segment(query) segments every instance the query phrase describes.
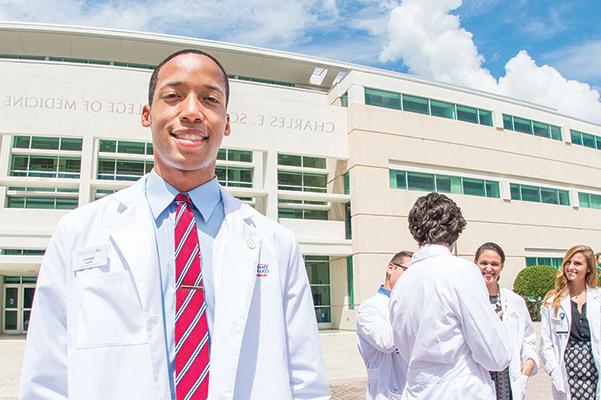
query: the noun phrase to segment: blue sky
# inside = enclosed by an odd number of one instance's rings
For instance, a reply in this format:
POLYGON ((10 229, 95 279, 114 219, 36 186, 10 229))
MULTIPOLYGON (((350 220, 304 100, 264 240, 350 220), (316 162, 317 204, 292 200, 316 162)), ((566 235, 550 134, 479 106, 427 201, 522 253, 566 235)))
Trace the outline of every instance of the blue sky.
POLYGON ((218 40, 301 53, 405 72, 431 79, 519 98, 552 107, 563 113, 601 124, 601 6, 597 0, 356 0, 152 0, 0 0, 0 20, 63 24, 155 32, 218 40))

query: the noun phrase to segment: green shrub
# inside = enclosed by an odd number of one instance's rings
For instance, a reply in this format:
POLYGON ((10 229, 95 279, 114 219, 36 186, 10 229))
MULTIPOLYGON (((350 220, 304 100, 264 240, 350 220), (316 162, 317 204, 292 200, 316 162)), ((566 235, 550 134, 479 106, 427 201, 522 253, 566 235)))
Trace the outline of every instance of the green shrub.
POLYGON ((540 309, 544 297, 548 291, 554 288, 557 269, 550 266, 534 266, 523 268, 518 274, 514 282, 513 291, 525 298, 528 310, 533 321, 540 321, 540 309))

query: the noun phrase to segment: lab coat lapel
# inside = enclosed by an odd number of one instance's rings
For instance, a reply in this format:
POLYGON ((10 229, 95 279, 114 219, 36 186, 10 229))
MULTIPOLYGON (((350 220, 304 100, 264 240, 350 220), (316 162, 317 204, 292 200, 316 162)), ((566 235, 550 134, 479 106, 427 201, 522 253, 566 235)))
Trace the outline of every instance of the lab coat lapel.
POLYGON ((601 311, 601 305, 598 291, 587 286, 587 299, 586 316, 589 322, 590 329, 593 342, 598 344, 601 339, 600 337, 601 311))
POLYGON ((122 263, 128 267, 132 275, 146 321, 146 326, 153 365, 153 371, 157 392, 160 398, 167 397, 169 392, 169 380, 168 364, 165 355, 165 340, 162 316, 160 274, 158 266, 158 258, 154 220, 145 193, 146 176, 131 187, 120 192, 116 197, 119 203, 115 214, 111 216, 108 226, 111 240, 122 263))
POLYGON ((214 242, 213 259, 213 268, 215 276, 215 315, 211 351, 211 367, 210 394, 216 398, 232 398, 237 371, 245 366, 239 366, 240 351, 255 287, 257 268, 261 247, 261 240, 255 230, 252 212, 238 200, 234 198, 221 188, 225 217, 220 230, 214 242))

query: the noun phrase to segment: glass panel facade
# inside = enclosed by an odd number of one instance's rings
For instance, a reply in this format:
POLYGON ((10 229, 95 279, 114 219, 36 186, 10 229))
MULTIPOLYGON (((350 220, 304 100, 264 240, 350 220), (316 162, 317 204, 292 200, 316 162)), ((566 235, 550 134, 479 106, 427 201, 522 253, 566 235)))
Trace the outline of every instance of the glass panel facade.
POLYGON ((150 143, 139 141, 121 140, 101 139, 99 142, 99 152, 106 153, 136 154, 137 155, 153 155, 152 143, 150 143))
POLYGON ((504 129, 513 130, 514 130, 513 123, 513 117, 509 115, 503 114, 503 121, 504 129))
POLYGON ((100 158, 98 161, 98 167, 97 178, 103 180, 111 180, 134 181, 151 171, 154 164, 152 161, 126 160, 108 159, 100 158))
POLYGON ((406 172, 404 171, 392 170, 393 169, 389 170, 390 182, 390 187, 394 189, 403 189, 407 188, 406 177, 406 172))
POLYGON ((517 117, 513 117, 514 129, 516 131, 524 133, 531 134, 533 133, 532 128, 532 124, 530 120, 525 119, 517 117))
POLYGON ((302 157, 299 155, 282 154, 278 154, 278 165, 292 166, 296 166, 301 167, 302 165, 302 157))
POLYGON ((571 141, 573 145, 574 144, 580 145, 591 148, 601 150, 601 137, 597 136, 587 133, 574 130, 570 130, 571 141))

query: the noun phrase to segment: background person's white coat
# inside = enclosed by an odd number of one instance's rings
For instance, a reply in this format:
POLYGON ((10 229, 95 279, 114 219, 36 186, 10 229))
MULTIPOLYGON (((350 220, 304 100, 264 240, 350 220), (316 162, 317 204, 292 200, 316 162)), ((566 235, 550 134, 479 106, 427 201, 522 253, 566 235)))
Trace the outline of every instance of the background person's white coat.
MULTIPOLYGON (((541 309, 541 338, 540 355, 546 372, 551 376, 553 400, 571 400, 564 356, 568 342, 572 319, 570 297, 567 293, 561 300, 559 309, 556 315, 552 304, 543 305, 541 309)), ((592 351, 597 371, 601 375, 601 322, 601 294, 599 289, 587 287, 587 297, 586 316, 590 326, 592 351)), ((596 400, 601 399, 601 382, 597 382, 596 400)), ((549 302, 553 301, 552 297, 549 302)))
POLYGON ((379 292, 362 302, 357 312, 356 330, 359 350, 367 369, 368 381, 367 400, 381 400, 400 399, 405 384, 406 374, 406 364, 396 350, 389 314, 389 297, 379 292))
MULTIPOLYGON (((161 291, 153 219, 145 195, 146 176, 131 187, 76 210, 61 219, 48 247, 40 272, 25 353, 20 396, 25 400, 50 399, 90 400, 139 400, 170 399, 161 299, 161 291), (97 249, 104 254, 89 262, 90 256, 97 249)), ((311 293, 302 257, 292 233, 221 190, 226 217, 214 242, 213 258, 215 294, 215 317, 211 340, 211 361, 209 399, 329 399, 329 391, 323 365, 311 293), (266 276, 257 277, 257 264, 267 265, 269 270, 266 276)))
POLYGON ((501 296, 503 316, 503 322, 509 335, 511 356, 509 366, 509 371, 512 395, 513 400, 523 400, 525 396, 528 377, 521 373, 521 365, 529 358, 533 360, 536 366, 530 376, 535 375, 540 365, 540 361, 537 352, 537 348, 536 333, 525 302, 523 298, 507 288, 501 288, 501 296))
POLYGON ((439 245, 426 245, 413 255, 411 266, 397 283, 392 291, 390 309, 395 342, 404 360, 408 363, 407 378, 403 399, 450 399, 495 400, 494 386, 488 371, 504 370, 509 362, 509 351, 508 334, 501 321, 491 308, 487 291, 478 267, 466 260, 453 256, 447 247, 439 245))

